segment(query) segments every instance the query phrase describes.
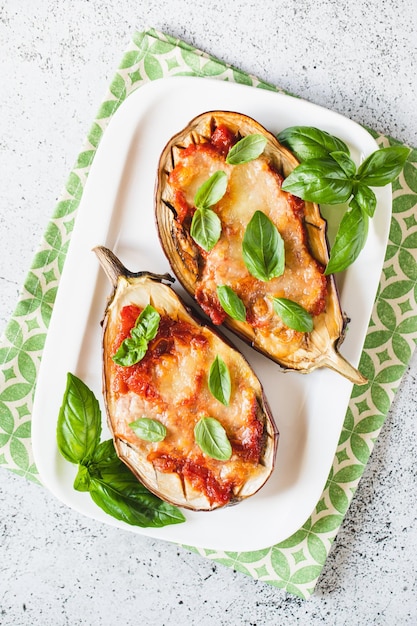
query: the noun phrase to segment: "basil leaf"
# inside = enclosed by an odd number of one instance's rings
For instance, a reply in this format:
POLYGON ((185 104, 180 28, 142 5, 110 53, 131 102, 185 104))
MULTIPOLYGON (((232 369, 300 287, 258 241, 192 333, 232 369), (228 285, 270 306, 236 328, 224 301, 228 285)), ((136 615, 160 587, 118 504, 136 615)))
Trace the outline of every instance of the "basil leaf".
POLYGON ((90 471, 94 473, 96 467, 102 471, 106 467, 112 467, 115 463, 118 465, 120 461, 115 449, 114 444, 112 439, 110 439, 100 443, 96 449, 89 465, 90 471))
POLYGON ((131 331, 131 337, 126 338, 121 344, 116 352, 112 357, 114 362, 119 365, 125 367, 131 366, 143 359, 147 351, 149 341, 153 339, 156 335, 158 330, 160 319, 160 315, 152 305, 147 305, 138 317, 131 331))
POLYGON ((296 167, 284 181, 282 185, 282 189, 305 200, 313 202, 331 204, 339 204, 347 201, 351 195, 353 186, 353 181, 333 158, 329 156, 322 159, 310 159, 296 167))
POLYGON ((348 177, 353 177, 356 173, 356 166, 353 160, 345 153, 341 151, 330 152, 331 159, 332 157, 341 168, 348 177))
POLYGON ((159 326, 160 319, 160 315, 152 305, 147 305, 143 310, 139 317, 137 322, 135 325, 135 329, 139 331, 145 338, 148 342, 156 336, 159 326))
POLYGON ((274 310, 282 320, 287 327, 300 332, 311 332, 313 329, 313 318, 301 305, 291 300, 284 298, 279 298, 275 297, 273 301, 274 310))
POLYGON ((331 153, 337 151, 349 155, 349 149, 343 141, 331 135, 325 131, 313 127, 301 126, 294 126, 286 129, 278 134, 278 139, 283 145, 287 147, 301 160, 326 157, 331 153))
POLYGON ((207 180, 199 187, 195 195, 194 201, 195 205, 199 209, 207 209, 220 201, 226 192, 228 179, 226 174, 223 170, 218 170, 207 180))
POLYGON ((154 442, 158 442, 163 440, 166 436, 166 428, 164 424, 157 420, 145 417, 143 417, 129 424, 130 427, 140 439, 147 441, 154 442))
POLYGON ((202 417, 197 423, 194 429, 194 433, 196 442, 202 451, 209 456, 217 460, 229 460, 232 454, 232 449, 225 430, 217 419, 210 417, 202 417))
POLYGON ((221 221, 215 212, 210 209, 201 209, 196 210, 192 219, 190 231, 191 236, 199 246, 208 252, 212 249, 219 239, 221 234, 221 221))
POLYGON ((217 355, 210 368, 208 382, 209 390, 214 397, 225 406, 229 405, 231 393, 231 381, 229 369, 221 357, 217 355))
POLYGON ((267 141, 266 137, 260 134, 252 134, 244 137, 235 144, 229 151, 226 158, 226 163, 233 165, 236 165, 246 163, 255 159, 261 155, 266 145, 267 141))
POLYGON ((409 154, 410 154, 410 149, 403 146, 392 146, 377 150, 367 157, 358 170, 357 177, 363 184, 371 186, 383 186, 394 181, 401 172, 409 154))
POLYGON ((245 306, 243 302, 238 295, 234 292, 232 288, 226 285, 218 285, 217 288, 217 292, 219 299, 221 305, 223 309, 229 316, 238 321, 246 322, 246 310, 245 306))
POLYGON ((83 492, 89 492, 91 482, 89 470, 87 466, 79 464, 78 467, 78 471, 76 476, 74 480, 73 486, 75 490, 83 492))
POLYGON ((119 465, 111 471, 103 472, 102 477, 91 477, 90 494, 94 502, 108 514, 129 524, 144 527, 162 527, 167 525, 185 522, 185 517, 178 508, 161 500, 146 489, 120 460, 119 465))
POLYGON ((65 459, 73 463, 85 463, 92 458, 95 450, 99 444, 101 432, 101 413, 98 401, 92 391, 75 375, 68 373, 66 387, 58 417, 57 432, 57 442, 59 450, 65 459))
POLYGON ((359 204, 354 200, 352 200, 349 208, 343 217, 336 235, 335 241, 330 254, 330 259, 325 271, 325 275, 343 271, 356 260, 364 246, 367 238, 369 220, 368 215, 361 210, 359 204))
POLYGON ((358 204, 362 211, 364 211, 369 217, 373 217, 377 204, 377 200, 374 192, 370 188, 360 183, 359 182, 357 190, 354 194, 354 198, 358 204))
POLYGON ((143 359, 147 351, 148 343, 144 337, 140 337, 137 339, 129 338, 123 341, 116 353, 112 357, 114 362, 119 365, 126 367, 134 365, 143 359))
POLYGON ((285 267, 285 259, 284 242, 276 227, 270 219, 262 211, 256 211, 247 226, 244 235, 242 243, 242 252, 244 262, 249 272, 256 278, 265 282, 273 278, 283 274, 285 267))

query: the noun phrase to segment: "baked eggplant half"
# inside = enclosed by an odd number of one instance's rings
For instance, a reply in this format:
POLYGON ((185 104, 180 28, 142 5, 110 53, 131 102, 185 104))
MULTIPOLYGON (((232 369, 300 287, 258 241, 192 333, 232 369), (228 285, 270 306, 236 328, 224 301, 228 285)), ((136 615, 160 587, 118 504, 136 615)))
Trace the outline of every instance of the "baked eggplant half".
POLYGON ((364 384, 365 378, 338 353, 347 321, 342 311, 334 278, 323 273, 329 257, 325 222, 316 203, 306 202, 280 189, 282 182, 299 163, 294 155, 279 143, 275 136, 250 117, 235 112, 211 111, 198 116, 168 142, 160 157, 156 187, 155 209, 157 226, 162 247, 174 273, 183 286, 215 324, 223 324, 251 345, 286 369, 307 373, 321 367, 332 368, 355 383, 364 384), (289 307, 289 317, 306 318, 308 323, 288 324, 288 318, 277 313, 278 306, 289 307), (284 254, 277 260, 277 246, 281 246, 284 254))
POLYGON ((236 503, 256 493, 265 483, 273 471, 278 440, 278 432, 259 381, 245 358, 215 331, 200 323, 167 282, 175 280, 168 275, 128 271, 111 251, 102 246, 94 250, 114 289, 107 306, 103 322, 103 390, 108 422, 118 456, 147 488, 164 500, 181 507, 206 511, 236 503))

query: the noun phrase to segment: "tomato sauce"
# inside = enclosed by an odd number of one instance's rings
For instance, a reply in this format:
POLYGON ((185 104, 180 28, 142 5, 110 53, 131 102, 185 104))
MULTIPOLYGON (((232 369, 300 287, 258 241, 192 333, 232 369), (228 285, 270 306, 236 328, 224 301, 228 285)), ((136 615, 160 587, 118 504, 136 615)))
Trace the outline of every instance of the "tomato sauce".
MULTIPOLYGON (((192 326, 185 321, 174 320, 168 316, 161 316, 157 335, 149 344, 147 352, 141 361, 131 366, 120 366, 115 364, 116 371, 114 376, 113 389, 116 393, 121 394, 131 391, 145 398, 156 400, 160 398, 160 394, 154 384, 152 373, 155 361, 165 354, 173 354, 175 350, 175 341, 187 346, 192 341, 194 345, 204 346, 206 339, 202 334, 198 334, 192 326)), ((113 355, 117 351, 122 342, 129 337, 139 315, 143 309, 135 305, 127 305, 120 311, 120 319, 113 346, 113 355)))
POLYGON ((155 468, 160 472, 169 473, 175 472, 189 481, 196 490, 205 494, 211 504, 215 503, 222 504, 229 502, 232 496, 233 482, 226 480, 220 483, 216 478, 213 472, 205 466, 203 461, 199 463, 188 458, 178 458, 171 454, 154 452, 148 455, 148 460, 152 461, 155 468))

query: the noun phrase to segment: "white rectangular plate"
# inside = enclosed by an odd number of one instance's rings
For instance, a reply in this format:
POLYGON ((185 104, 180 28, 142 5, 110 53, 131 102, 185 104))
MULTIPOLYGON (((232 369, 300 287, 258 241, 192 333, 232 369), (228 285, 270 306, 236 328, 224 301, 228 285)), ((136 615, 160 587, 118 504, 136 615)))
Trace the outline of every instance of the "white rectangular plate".
MULTIPOLYGON (((198 547, 236 551, 249 551, 276 544, 298 530, 311 514, 322 493, 334 456, 353 384, 332 371, 320 370, 308 375, 285 373, 276 365, 238 340, 234 340, 250 362, 262 382, 280 432, 276 465, 272 477, 259 493, 236 506, 208 513, 185 512, 186 523, 156 529, 132 527, 113 519, 96 506, 87 494, 73 490, 76 467, 63 459, 57 449, 56 426, 68 372, 76 374, 92 389, 102 405, 104 437, 108 438, 101 393, 101 321, 111 289, 91 249, 98 245, 105 245, 114 251, 129 269, 162 272, 171 270, 159 244, 154 219, 154 187, 160 153, 168 140, 198 114, 215 109, 241 112, 252 117, 274 133, 293 125, 315 126, 339 137, 347 143, 357 164, 377 148, 375 141, 362 127, 340 115, 297 98, 232 83, 205 79, 179 77, 152 82, 130 95, 111 120, 98 149, 83 194, 49 329, 38 380, 33 413, 33 442, 35 459, 42 481, 63 502, 86 515, 140 534, 198 547)), ((389 230, 391 207, 391 189, 387 187, 377 190, 378 208, 371 224, 367 245, 354 265, 347 270, 339 283, 342 308, 352 320, 341 353, 356 366, 359 360, 380 276, 389 230)))

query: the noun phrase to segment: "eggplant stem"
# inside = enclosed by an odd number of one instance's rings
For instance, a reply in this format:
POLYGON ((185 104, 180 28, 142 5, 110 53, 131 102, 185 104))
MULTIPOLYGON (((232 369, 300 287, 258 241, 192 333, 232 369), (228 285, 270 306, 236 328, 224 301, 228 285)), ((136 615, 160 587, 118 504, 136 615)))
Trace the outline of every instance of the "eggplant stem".
POLYGON ((164 282, 172 283, 176 281, 169 273, 161 274, 157 274, 147 271, 133 272, 127 269, 111 250, 103 246, 97 246, 93 248, 93 250, 97 257, 104 271, 115 289, 120 276, 133 277, 147 276, 152 279, 158 282, 164 282))
POLYGON ((357 385, 365 385, 369 380, 365 377, 338 352, 337 351, 333 351, 325 355, 323 365, 335 371, 357 385))

